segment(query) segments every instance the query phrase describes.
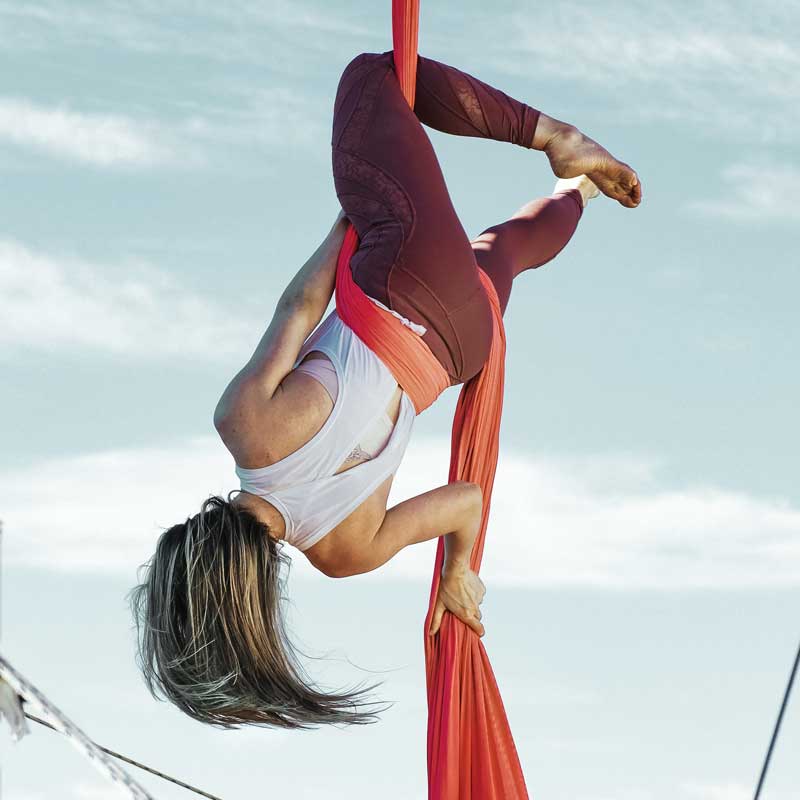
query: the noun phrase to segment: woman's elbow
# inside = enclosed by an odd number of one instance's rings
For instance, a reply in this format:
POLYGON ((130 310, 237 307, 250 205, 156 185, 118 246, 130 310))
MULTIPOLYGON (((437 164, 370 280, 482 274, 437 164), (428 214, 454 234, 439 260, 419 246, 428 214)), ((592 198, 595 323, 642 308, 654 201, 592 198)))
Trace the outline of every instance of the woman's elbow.
POLYGON ((327 554, 323 557, 314 558, 313 565, 329 578, 345 578, 369 572, 378 567, 383 562, 376 558, 372 548, 364 547, 355 552, 346 550, 338 547, 335 553, 327 554))
POLYGON ((330 553, 310 555, 306 554, 310 562, 316 569, 327 577, 332 578, 344 578, 355 574, 351 560, 339 551, 334 553, 330 553))
POLYGON ((323 566, 317 566, 328 578, 345 578, 355 574, 349 566, 349 565, 337 563, 338 564, 330 564, 327 563, 323 566))

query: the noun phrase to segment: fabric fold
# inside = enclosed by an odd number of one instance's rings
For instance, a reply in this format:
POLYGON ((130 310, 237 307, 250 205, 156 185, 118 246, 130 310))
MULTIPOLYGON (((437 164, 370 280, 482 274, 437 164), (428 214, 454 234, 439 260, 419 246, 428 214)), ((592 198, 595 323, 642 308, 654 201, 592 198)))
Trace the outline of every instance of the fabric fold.
MULTIPOLYGON (((479 635, 456 617, 446 612, 436 636, 428 635, 444 560, 444 537, 439 537, 427 612, 423 628, 428 709, 427 758, 429 800, 521 800, 528 797, 524 777, 494 673, 479 635)), ((489 356, 480 372, 463 384, 458 399, 451 432, 451 456, 448 481, 464 480, 480 484, 483 492, 483 510, 479 532, 470 559, 470 569, 480 571, 499 451, 499 434, 503 403, 506 339, 499 298, 488 275, 476 265, 491 308, 494 324, 489 356)), ((335 298, 338 316, 378 355, 410 397, 419 415, 450 385, 450 377, 422 339, 387 310, 370 301, 353 279, 349 261, 358 248, 358 237, 351 224, 346 234, 337 264, 335 298)), ((406 100, 414 106, 417 51, 419 0, 393 0, 392 13, 395 68, 406 100)))

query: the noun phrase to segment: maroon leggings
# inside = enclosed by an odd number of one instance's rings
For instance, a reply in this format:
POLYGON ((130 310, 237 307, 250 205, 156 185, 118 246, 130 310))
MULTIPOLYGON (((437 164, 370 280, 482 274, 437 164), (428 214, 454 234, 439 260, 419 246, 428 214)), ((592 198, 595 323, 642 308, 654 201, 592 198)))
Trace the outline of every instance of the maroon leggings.
POLYGON ((513 278, 524 270, 540 266, 554 257, 569 242, 583 210, 578 190, 528 202, 510 220, 491 227, 470 243, 453 207, 438 160, 421 122, 445 133, 493 139, 531 148, 539 112, 465 73, 431 59, 418 57, 416 102, 413 111, 403 97, 394 69, 392 51, 381 54, 362 53, 347 65, 341 77, 334 106, 332 155, 335 190, 345 213, 356 229, 361 243, 350 264, 355 282, 364 292, 411 321, 427 327, 423 339, 456 384, 468 380, 481 369, 488 356, 492 333, 490 306, 478 276, 477 264, 489 275, 497 291, 503 312, 508 304, 513 278))

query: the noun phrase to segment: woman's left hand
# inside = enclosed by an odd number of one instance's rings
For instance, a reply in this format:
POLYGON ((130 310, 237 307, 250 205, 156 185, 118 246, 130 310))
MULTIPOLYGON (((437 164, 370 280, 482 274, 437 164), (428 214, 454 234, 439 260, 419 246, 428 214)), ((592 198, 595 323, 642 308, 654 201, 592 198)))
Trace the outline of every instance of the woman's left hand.
POLYGON ((450 611, 482 637, 485 633, 481 620, 480 604, 485 596, 486 588, 479 576, 468 567, 462 564, 445 564, 443 568, 429 633, 433 635, 438 632, 445 610, 450 611))

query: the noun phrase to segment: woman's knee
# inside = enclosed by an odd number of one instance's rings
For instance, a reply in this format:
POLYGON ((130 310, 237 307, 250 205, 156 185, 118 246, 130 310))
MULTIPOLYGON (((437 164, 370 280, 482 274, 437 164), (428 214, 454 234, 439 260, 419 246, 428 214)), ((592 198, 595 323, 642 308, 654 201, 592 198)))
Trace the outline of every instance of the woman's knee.
MULTIPOLYGON (((370 82, 377 83, 370 79, 378 68, 384 73, 386 69, 384 54, 380 54, 364 52, 353 58, 344 69, 340 77, 334 102, 333 114, 334 120, 334 129, 339 128, 345 124, 357 106, 364 105, 363 92, 370 82)), ((336 146, 338 136, 334 135, 332 142, 336 146)))
POLYGON ((382 53, 363 52, 355 56, 345 67, 340 78, 344 78, 363 65, 373 63, 379 63, 385 61, 391 57, 391 51, 382 53))

